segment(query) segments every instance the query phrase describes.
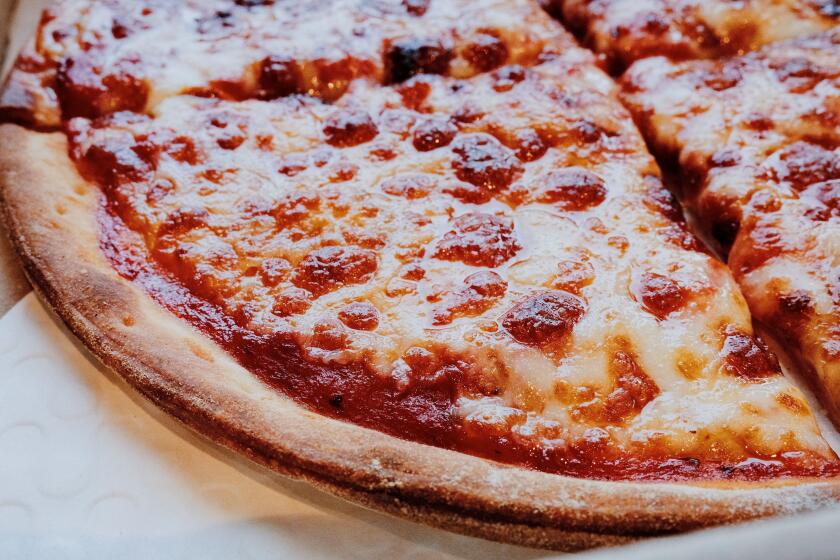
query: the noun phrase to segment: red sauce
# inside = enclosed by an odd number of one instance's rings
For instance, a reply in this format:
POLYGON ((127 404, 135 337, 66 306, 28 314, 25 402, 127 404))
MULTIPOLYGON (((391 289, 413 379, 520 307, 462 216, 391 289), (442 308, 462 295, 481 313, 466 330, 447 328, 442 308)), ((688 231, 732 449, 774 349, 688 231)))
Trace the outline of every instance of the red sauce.
POLYGON ((329 144, 339 147, 350 147, 371 141, 376 137, 378 130, 371 117, 363 111, 354 110, 354 111, 343 110, 334 114, 328 119, 324 129, 324 133, 329 144))

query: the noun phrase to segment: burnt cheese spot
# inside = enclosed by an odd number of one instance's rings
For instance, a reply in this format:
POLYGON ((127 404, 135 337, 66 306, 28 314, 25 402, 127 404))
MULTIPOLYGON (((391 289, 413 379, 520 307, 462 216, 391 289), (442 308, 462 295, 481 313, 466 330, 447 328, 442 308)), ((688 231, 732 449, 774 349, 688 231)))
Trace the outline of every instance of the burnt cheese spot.
POLYGON ((287 96, 298 93, 303 93, 303 78, 298 64, 293 60, 275 56, 268 56, 261 61, 259 65, 258 89, 257 98, 269 100, 287 96))
POLYGON ((523 162, 529 162, 539 160, 547 151, 549 146, 540 133, 533 129, 528 128, 517 130, 513 140, 517 158, 523 162))
POLYGON ((87 57, 65 59, 59 66, 56 75, 55 87, 64 118, 79 117, 93 118, 121 111, 142 112, 145 108, 149 92, 149 86, 145 79, 138 75, 138 61, 124 60, 117 61, 107 65, 108 71, 103 70, 103 66, 87 57))
POLYGON ((378 310, 371 304, 367 302, 353 302, 345 307, 337 314, 340 321, 350 328, 356 330, 370 331, 375 329, 379 323, 379 319, 378 310))
POLYGON ((157 166, 157 154, 141 148, 133 137, 126 135, 119 135, 107 143, 93 144, 81 154, 78 161, 82 174, 104 186, 112 186, 129 181, 140 181, 150 176, 157 166))
POLYGON ((663 275, 653 272, 643 272, 634 276, 631 288, 633 297, 641 304, 645 310, 662 320, 672 313, 681 309, 686 305, 690 295, 689 290, 675 281, 663 275))
POLYGON ((344 148, 359 145, 370 141, 378 135, 378 130, 369 114, 361 110, 340 110, 328 118, 323 129, 327 142, 331 145, 344 148))
POLYGON ((730 326, 724 332, 724 342, 721 350, 722 368, 728 374, 747 381, 755 381, 780 374, 781 370, 778 361, 761 339, 730 326))
POLYGON ((398 83, 403 82, 418 74, 447 74, 453 55, 452 51, 437 40, 425 40, 418 38, 411 38, 391 42, 385 46, 385 65, 386 83, 398 83))
POLYGON ((456 194, 461 193, 460 197, 467 202, 478 203, 488 202, 495 193, 505 189, 515 180, 522 171, 521 164, 514 154, 499 142, 495 137, 485 134, 469 134, 458 139, 455 143, 453 148, 454 158, 452 164, 457 178, 477 188, 460 191, 450 191, 456 194))
POLYGON ((494 83, 493 87, 496 92, 505 92, 510 90, 517 84, 523 81, 526 76, 526 70, 522 67, 518 65, 511 65, 500 69, 493 73, 493 77, 494 83))
POLYGON ((583 315, 585 311, 584 303, 581 299, 565 291, 556 290, 543 292, 530 297, 516 305, 503 316, 502 323, 504 329, 517 341, 523 344, 537 346, 543 346, 563 341, 572 331, 575 325, 583 315))
POLYGON ((520 246, 514 234, 514 225, 510 219, 482 213, 468 213, 457 218, 453 223, 453 230, 446 233, 442 239, 438 242, 434 256, 440 260, 460 261, 470 265, 477 266, 495 267, 505 262, 519 251, 520 246))
POLYGON ((470 275, 464 279, 464 286, 443 299, 440 305, 433 311, 433 323, 437 325, 443 325, 451 323, 457 317, 480 315, 492 306, 500 298, 505 294, 508 284, 494 271, 481 271, 470 275))
POLYGON ((497 68, 505 63, 508 57, 508 50, 505 44, 496 36, 490 33, 481 33, 470 43, 465 47, 463 55, 473 68, 479 72, 486 72, 497 68))
POLYGON ((310 292, 317 297, 348 284, 358 284, 367 281, 377 269, 377 263, 376 254, 370 250, 353 247, 343 247, 327 246, 308 254, 295 268, 292 277, 293 284, 310 292))
POLYGON ((407 13, 413 16, 423 16, 428 9, 431 0, 402 0, 402 5, 406 8, 407 13))
POLYGON ((173 138, 163 145, 165 153, 177 161, 191 165, 195 165, 201 161, 202 157, 192 139, 186 136, 181 135, 173 138))
POLYGON ((430 151, 442 147, 448 146, 456 136, 458 131, 457 127, 448 120, 440 118, 429 118, 420 121, 415 126, 412 133, 413 139, 412 143, 417 150, 423 152, 430 151))
POLYGON ((541 202, 552 203, 565 210, 576 211, 586 210, 603 202, 606 196, 606 190, 604 180, 590 171, 580 167, 571 167, 560 170, 550 172, 545 178, 539 199, 541 202))
POLYGON ((813 184, 834 179, 840 179, 840 158, 834 152, 816 144, 800 141, 792 144, 783 149, 779 156, 778 163, 772 167, 777 180, 790 183, 794 189, 801 191, 813 184))

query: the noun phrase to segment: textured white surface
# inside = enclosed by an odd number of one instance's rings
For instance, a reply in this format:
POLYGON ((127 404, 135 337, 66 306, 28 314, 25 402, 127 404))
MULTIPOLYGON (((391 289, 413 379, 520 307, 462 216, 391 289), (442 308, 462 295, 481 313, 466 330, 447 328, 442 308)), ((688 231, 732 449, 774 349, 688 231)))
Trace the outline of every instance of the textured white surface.
POLYGON ((211 447, 130 394, 119 381, 95 366, 31 293, 0 321, 0 559, 153 558, 282 558, 286 559, 349 558, 503 558, 507 560, 541 557, 547 553, 457 536, 359 508, 298 483, 280 480, 211 447))

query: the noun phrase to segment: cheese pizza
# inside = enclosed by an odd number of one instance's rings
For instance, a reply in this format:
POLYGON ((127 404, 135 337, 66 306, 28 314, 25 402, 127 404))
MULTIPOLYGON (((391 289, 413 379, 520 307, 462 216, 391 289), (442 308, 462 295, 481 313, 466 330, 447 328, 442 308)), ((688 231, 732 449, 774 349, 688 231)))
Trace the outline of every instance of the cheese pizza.
POLYGON ((740 283, 756 317, 773 329, 812 373, 836 420, 840 403, 840 147, 840 31, 834 30, 813 36, 777 43, 751 54, 730 59, 673 64, 659 58, 639 62, 629 70, 624 82, 625 96, 656 151, 677 164, 684 179, 684 199, 710 233, 729 254, 729 265, 740 283))
POLYGON ((44 13, 36 38, 18 60, 0 99, 0 183, 10 232, 35 287, 93 353, 164 410, 213 440, 267 466, 371 507, 464 533, 537 546, 574 549, 768 515, 813 509, 840 499, 840 460, 825 440, 804 394, 782 374, 777 359, 752 328, 750 312, 732 273, 694 237, 608 75, 535 1, 389 0, 154 2, 65 0, 44 13))

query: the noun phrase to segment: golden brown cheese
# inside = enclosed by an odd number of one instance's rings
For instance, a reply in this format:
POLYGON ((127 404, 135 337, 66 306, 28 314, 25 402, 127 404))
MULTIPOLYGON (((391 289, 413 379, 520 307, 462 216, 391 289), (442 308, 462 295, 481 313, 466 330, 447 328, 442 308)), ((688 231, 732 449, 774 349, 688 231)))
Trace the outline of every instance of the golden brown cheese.
POLYGON ((697 248, 627 112, 615 99, 613 84, 581 49, 572 47, 532 67, 508 66, 465 80, 424 74, 392 88, 357 81, 332 105, 310 97, 234 102, 180 95, 159 103, 149 116, 123 112, 97 120, 74 118, 67 125, 79 169, 102 186, 107 202, 103 223, 103 247, 121 273, 143 285, 164 304, 206 331, 267 382, 318 411, 403 437, 540 469, 585 477, 650 479, 751 478, 829 473, 837 465, 799 391, 781 376, 776 359, 753 334, 745 302, 725 266, 697 248))
POLYGON ((665 56, 675 60, 718 57, 729 54, 742 54, 772 42, 826 30, 840 23, 840 5, 834 0, 747 0, 735 2, 728 0, 542 0, 549 11, 560 18, 594 50, 606 56, 611 68, 619 72, 633 62, 649 56, 665 56))
POLYGON ((0 113, 21 123, 43 127, 57 126, 61 117, 94 117, 122 110, 144 112, 169 96, 185 93, 228 99, 270 99, 303 92, 331 101, 341 96, 353 80, 364 77, 381 83, 401 82, 420 72, 464 77, 512 63, 532 63, 548 45, 556 49, 571 41, 534 3, 524 0, 444 0, 310 0, 306 1, 188 0, 176 2, 165 0, 137 2, 133 0, 62 0, 45 12, 35 38, 16 63, 0 102, 0 113))
POLYGON ((755 53, 717 62, 703 61, 675 64, 660 58, 641 61, 629 69, 624 81, 624 95, 652 145, 667 159, 675 161, 683 173, 686 203, 697 213, 708 230, 729 252, 729 263, 755 314, 801 354, 836 415, 840 398, 840 30, 807 38, 777 43, 755 53))

